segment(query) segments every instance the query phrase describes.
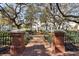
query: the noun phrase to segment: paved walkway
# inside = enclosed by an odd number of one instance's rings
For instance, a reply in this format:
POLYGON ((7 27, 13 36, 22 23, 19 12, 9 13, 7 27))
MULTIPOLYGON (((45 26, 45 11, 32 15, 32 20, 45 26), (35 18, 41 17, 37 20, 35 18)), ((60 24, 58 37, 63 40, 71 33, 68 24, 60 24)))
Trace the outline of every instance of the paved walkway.
POLYGON ((25 56, 78 56, 79 55, 79 51, 73 52, 69 52, 71 51, 66 52, 65 55, 59 54, 54 54, 52 53, 52 49, 50 48, 50 44, 45 40, 43 36, 41 37, 42 36, 38 36, 34 37, 26 46, 26 49, 24 51, 22 55, 25 56))
POLYGON ((44 37, 38 36, 37 36, 33 38, 27 45, 25 50, 22 55, 29 56, 49 56, 50 55, 48 49, 46 49, 50 47, 49 43, 45 40, 44 41, 44 37))
MULTIPOLYGON (((63 56, 60 54, 53 54, 51 51, 53 50, 50 48, 50 44, 45 40, 44 39, 43 35, 41 38, 41 36, 37 36, 35 37, 31 40, 30 41, 26 46, 26 47, 23 53, 20 55, 18 56, 56 56, 60 55, 63 56)), ((69 52, 71 51, 67 52, 66 53, 64 56, 79 56, 79 51, 73 52, 69 52)), ((10 54, 3 54, 0 56, 10 56, 10 54)))

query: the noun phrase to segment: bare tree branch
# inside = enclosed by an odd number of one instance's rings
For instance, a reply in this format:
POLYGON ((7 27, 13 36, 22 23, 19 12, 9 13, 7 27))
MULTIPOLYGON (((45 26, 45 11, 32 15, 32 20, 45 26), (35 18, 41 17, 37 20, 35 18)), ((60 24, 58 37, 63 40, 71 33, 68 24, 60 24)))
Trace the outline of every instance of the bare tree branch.
POLYGON ((79 16, 71 15, 65 15, 61 10, 58 3, 56 3, 56 5, 59 11, 62 15, 64 17, 68 17, 79 18, 79 16))
MULTIPOLYGON (((63 18, 59 15, 52 15, 54 14, 49 11, 50 15, 51 14, 53 18, 53 20, 54 18, 57 23, 57 19, 54 17, 57 16, 62 19, 66 21, 69 21, 74 22, 78 24, 79 24, 79 21, 69 19, 65 19, 63 18)), ((67 17, 79 18, 79 16, 69 15, 65 15, 61 10, 59 7, 58 3, 56 3, 57 7, 59 11, 62 15, 62 16, 66 18, 67 17)), ((53 10, 52 7, 52 3, 50 3, 50 9, 53 10)))
POLYGON ((19 11, 17 13, 18 15, 21 11, 21 4, 19 7, 19 11))
POLYGON ((79 21, 68 19, 65 20, 68 21, 69 21, 79 24, 79 21))
POLYGON ((16 18, 19 16, 17 15, 21 13, 21 8, 22 10, 21 6, 23 5, 19 5, 14 8, 10 7, 7 3, 6 6, 7 6, 12 10, 14 11, 12 12, 16 12, 12 15, 15 17, 10 16, 10 13, 9 15, 10 11, 9 13, 4 9, 6 8, 4 8, 0 5, 1 10, 0 10, 2 14, 6 17, 7 17, 16 25, 18 29, 20 28, 22 24, 18 24, 16 21, 16 18), (18 12, 17 9, 17 8, 19 8, 18 12))
POLYGON ((21 4, 19 7, 19 11, 17 13, 17 10, 18 4, 15 9, 15 15, 14 19, 16 19, 18 14, 20 14, 22 7, 21 9, 21 4))
POLYGON ((14 8, 13 8, 6 3, 5 2, 6 6, 8 6, 11 10, 15 11, 14 8))
POLYGON ((0 10, 4 12, 8 15, 6 16, 9 17, 11 19, 10 15, 9 15, 5 9, 0 5, 0 6, 2 10, 0 10))

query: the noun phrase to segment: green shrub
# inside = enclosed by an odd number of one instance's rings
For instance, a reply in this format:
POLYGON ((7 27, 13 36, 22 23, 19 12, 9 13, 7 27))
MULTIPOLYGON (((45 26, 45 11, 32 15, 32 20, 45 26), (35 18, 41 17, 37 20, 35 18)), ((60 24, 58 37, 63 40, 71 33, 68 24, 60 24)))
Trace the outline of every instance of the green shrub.
POLYGON ((79 42, 79 32, 77 31, 66 31, 66 35, 70 38, 67 40, 72 40, 70 41, 77 43, 75 42, 79 42))
POLYGON ((50 43, 51 43, 52 37, 53 36, 48 33, 50 32, 44 32, 44 38, 50 43))
POLYGON ((28 44, 26 43, 30 43, 29 42, 32 38, 28 32, 27 31, 24 37, 25 46, 26 45, 28 44))

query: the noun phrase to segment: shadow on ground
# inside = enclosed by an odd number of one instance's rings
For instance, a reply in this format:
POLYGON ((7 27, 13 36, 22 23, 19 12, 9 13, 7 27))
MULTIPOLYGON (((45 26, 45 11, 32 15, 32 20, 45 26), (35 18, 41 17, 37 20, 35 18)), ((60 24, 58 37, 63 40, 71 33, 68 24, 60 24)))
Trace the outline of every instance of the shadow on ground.
POLYGON ((78 51, 79 51, 78 47, 71 43, 65 43, 65 47, 66 51, 75 51, 73 52, 78 51))
MULTIPOLYGON (((24 51, 21 55, 17 55, 20 56, 50 56, 50 55, 44 46, 45 45, 40 44, 42 45, 35 45, 26 47, 24 51)), ((79 56, 79 48, 78 50, 79 47, 75 46, 74 44, 70 43, 66 42, 68 43, 65 43, 65 47, 66 51, 72 51, 67 53, 63 56, 79 56)), ((3 47, 5 48, 0 48, 0 54, 2 55, 6 55, 4 54, 9 55, 11 55, 5 52, 9 51, 9 48, 7 47, 3 47)))
POLYGON ((44 45, 33 45, 35 46, 27 47, 26 47, 23 54, 21 55, 26 56, 49 56, 49 54, 48 54, 46 49, 45 49, 44 45))

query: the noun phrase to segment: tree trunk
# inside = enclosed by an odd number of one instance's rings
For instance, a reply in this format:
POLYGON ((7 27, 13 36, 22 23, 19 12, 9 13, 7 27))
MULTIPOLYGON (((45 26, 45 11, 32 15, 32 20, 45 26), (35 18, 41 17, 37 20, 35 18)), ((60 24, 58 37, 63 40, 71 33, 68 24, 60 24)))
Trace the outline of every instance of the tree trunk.
POLYGON ((45 23, 45 28, 47 32, 48 30, 48 25, 46 21, 45 23))
POLYGON ((48 31, 48 25, 46 23, 46 31, 48 31))
POLYGON ((21 29, 21 25, 16 25, 17 29, 21 29))
POLYGON ((15 20, 16 19, 11 19, 13 23, 14 23, 17 28, 17 29, 21 29, 21 24, 17 24, 15 20))
POLYGON ((17 28, 17 29, 21 29, 21 24, 14 23, 17 28))
POLYGON ((30 30, 32 30, 33 20, 30 20, 30 30))
POLYGON ((30 30, 32 30, 32 22, 30 25, 30 30))

